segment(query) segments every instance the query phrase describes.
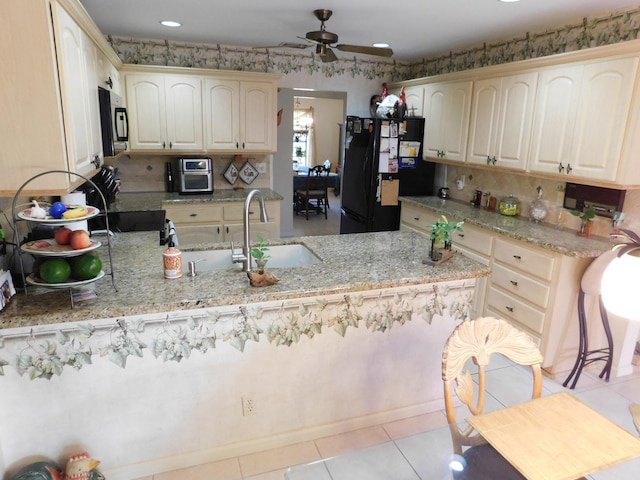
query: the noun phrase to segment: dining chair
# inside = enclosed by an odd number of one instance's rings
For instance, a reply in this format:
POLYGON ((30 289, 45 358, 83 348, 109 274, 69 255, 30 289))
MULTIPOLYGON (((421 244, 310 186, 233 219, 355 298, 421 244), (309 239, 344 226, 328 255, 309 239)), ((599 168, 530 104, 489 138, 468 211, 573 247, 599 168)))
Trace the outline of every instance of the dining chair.
POLYGON ((454 457, 458 459, 457 465, 461 467, 460 472, 452 468, 453 478, 457 480, 482 479, 497 479, 504 480, 525 478, 481 436, 469 425, 457 418, 454 394, 465 405, 464 409, 474 415, 484 414, 486 391, 486 369, 490 362, 493 354, 501 354, 515 363, 531 367, 533 384, 532 398, 540 397, 542 390, 542 380, 541 365, 543 358, 534 341, 525 333, 504 320, 491 317, 482 317, 474 320, 466 321, 458 325, 446 342, 442 358, 442 373, 446 414, 452 437, 454 457), (475 383, 470 369, 478 372, 475 383))
POLYGON ((304 189, 299 189, 295 191, 295 210, 297 214, 304 210, 307 221, 309 218, 309 210, 314 210, 318 214, 323 211, 326 220, 327 219, 328 197, 328 173, 324 166, 320 165, 310 168, 309 170, 304 189))

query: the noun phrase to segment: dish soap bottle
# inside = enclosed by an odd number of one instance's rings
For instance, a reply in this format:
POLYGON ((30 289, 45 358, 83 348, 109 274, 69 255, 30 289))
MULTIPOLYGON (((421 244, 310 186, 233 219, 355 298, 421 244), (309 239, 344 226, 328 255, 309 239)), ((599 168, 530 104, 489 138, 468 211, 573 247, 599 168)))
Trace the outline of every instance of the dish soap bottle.
POLYGON ((537 198, 531 203, 529 211, 529 218, 538 223, 544 220, 547 214, 547 209, 542 199, 542 193, 543 195, 542 187, 538 185, 537 190, 537 198))

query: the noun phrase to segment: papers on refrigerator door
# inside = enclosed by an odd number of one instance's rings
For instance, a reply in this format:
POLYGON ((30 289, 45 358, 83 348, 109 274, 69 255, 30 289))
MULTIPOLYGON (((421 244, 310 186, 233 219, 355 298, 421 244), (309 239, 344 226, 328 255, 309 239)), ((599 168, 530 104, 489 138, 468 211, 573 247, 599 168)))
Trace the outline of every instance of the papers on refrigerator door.
POLYGON ((417 168, 418 157, 420 149, 421 142, 417 141, 401 141, 399 147, 399 168, 417 168))
POLYGON ((379 148, 379 164, 378 171, 381 173, 397 173, 398 169, 398 127, 397 123, 389 121, 383 121, 381 125, 379 148))

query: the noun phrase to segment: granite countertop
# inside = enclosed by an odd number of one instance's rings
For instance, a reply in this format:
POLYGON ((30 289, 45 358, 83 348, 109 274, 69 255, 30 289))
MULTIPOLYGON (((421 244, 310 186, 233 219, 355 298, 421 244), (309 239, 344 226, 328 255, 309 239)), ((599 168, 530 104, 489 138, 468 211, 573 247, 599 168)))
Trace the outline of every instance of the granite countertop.
MULTIPOLYGON (((248 194, 253 189, 224 189, 222 190, 217 190, 210 194, 181 195, 174 192, 142 192, 136 193, 120 192, 115 201, 109 207, 109 212, 124 212, 139 211, 162 210, 162 202, 179 204, 190 203, 225 202, 240 202, 245 200, 248 194)), ((283 200, 283 196, 270 189, 261 188, 260 190, 266 200, 271 201, 283 200)))
POLYGON ((606 251, 611 249, 612 245, 609 240, 605 238, 592 236, 588 238, 578 236, 575 231, 556 228, 543 223, 539 224, 530 221, 526 218, 501 215, 494 211, 488 211, 457 200, 434 197, 400 197, 400 201, 427 208, 451 218, 486 229, 490 231, 552 251, 569 256, 585 258, 597 257, 606 251))
MULTIPOLYGON (((166 247, 157 245, 157 232, 140 232, 118 233, 110 237, 116 293, 109 275, 92 284, 99 298, 79 303, 72 309, 68 289, 55 290, 30 287, 27 294, 18 293, 0 314, 0 328, 21 327, 163 312, 227 305, 239 305, 260 302, 415 285, 485 276, 489 274, 489 268, 459 254, 438 267, 425 266, 421 260, 429 255, 430 241, 417 233, 396 231, 375 233, 303 237, 285 240, 273 243, 303 243, 322 259, 321 263, 300 267, 268 270, 280 278, 280 283, 259 289, 249 286, 247 275, 239 270, 224 270, 213 272, 198 272, 196 277, 184 276, 178 279, 164 280, 162 254, 166 247)), ((99 251, 105 271, 109 270, 106 236, 97 237, 103 244, 99 251)), ((205 247, 228 249, 228 245, 212 244, 205 247)))

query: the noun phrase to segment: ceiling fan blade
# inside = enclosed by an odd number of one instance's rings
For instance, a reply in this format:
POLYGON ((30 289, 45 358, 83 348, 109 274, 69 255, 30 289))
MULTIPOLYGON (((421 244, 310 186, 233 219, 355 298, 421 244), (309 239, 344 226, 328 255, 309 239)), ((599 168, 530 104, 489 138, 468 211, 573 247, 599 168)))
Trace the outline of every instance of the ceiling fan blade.
POLYGON ((281 43, 277 45, 267 46, 251 47, 254 49, 265 49, 282 48, 305 49, 309 47, 311 45, 307 44, 298 43, 290 42, 281 42, 281 43))
POLYGON ((386 57, 391 57, 393 54, 393 50, 390 48, 373 47, 343 44, 339 44, 334 47, 341 51, 371 55, 386 57))

